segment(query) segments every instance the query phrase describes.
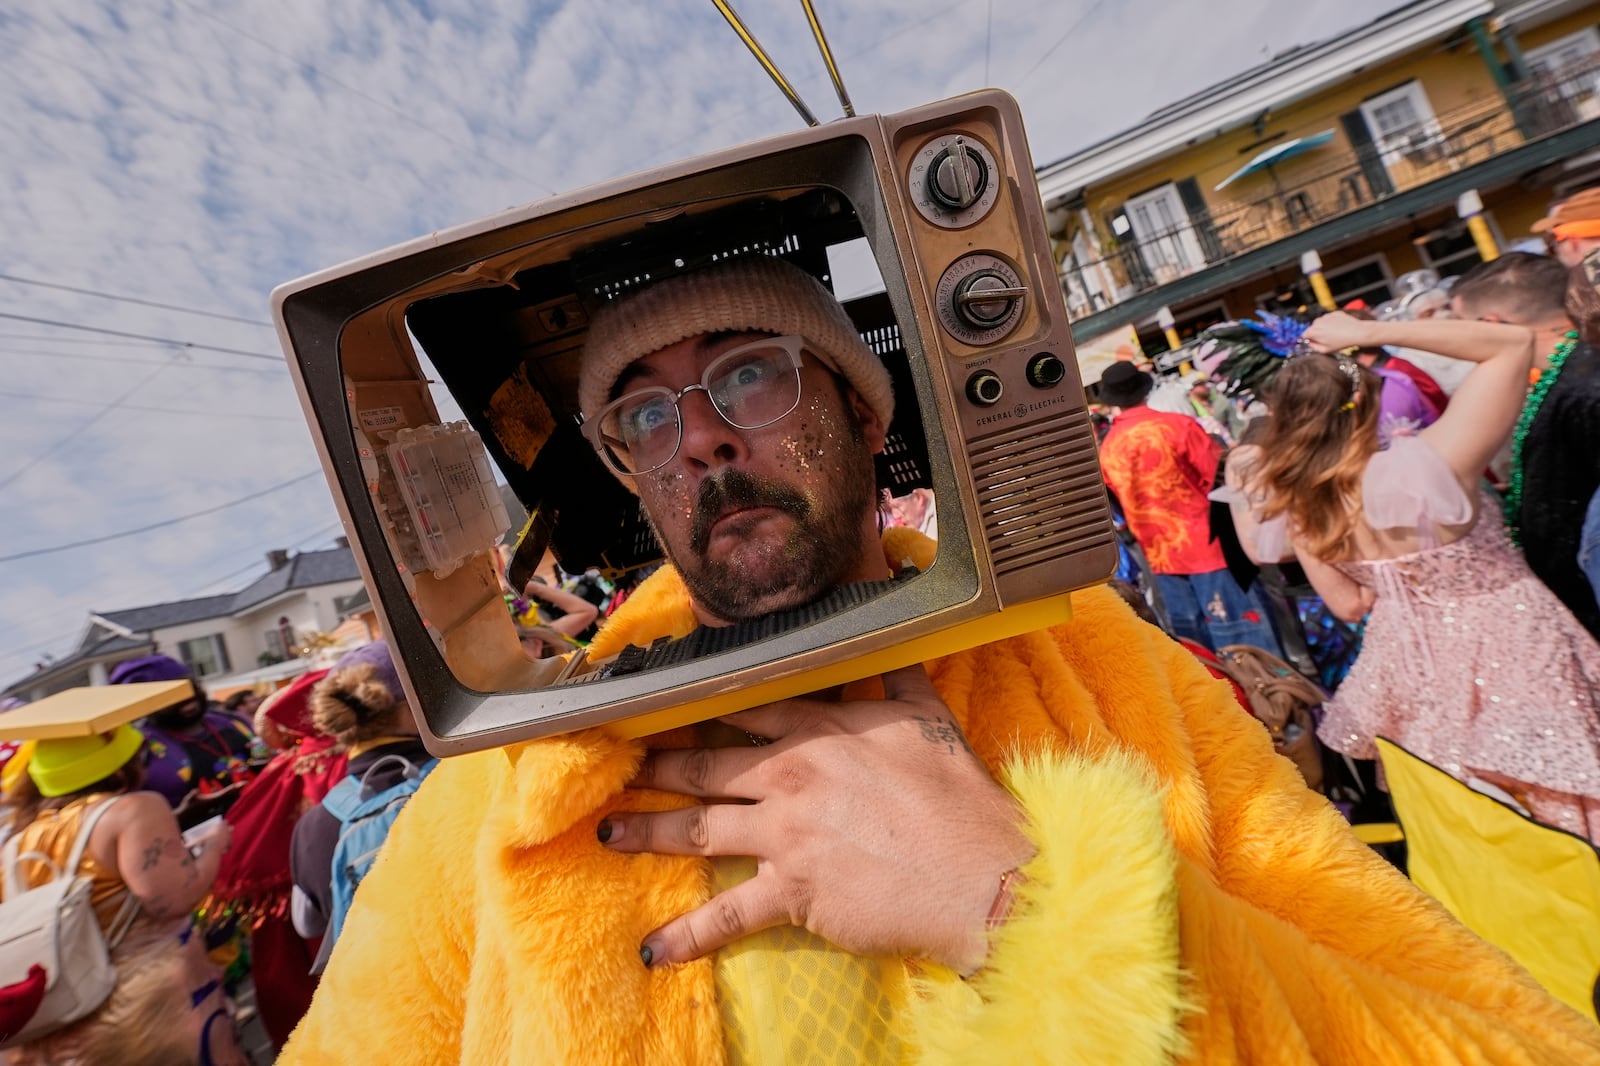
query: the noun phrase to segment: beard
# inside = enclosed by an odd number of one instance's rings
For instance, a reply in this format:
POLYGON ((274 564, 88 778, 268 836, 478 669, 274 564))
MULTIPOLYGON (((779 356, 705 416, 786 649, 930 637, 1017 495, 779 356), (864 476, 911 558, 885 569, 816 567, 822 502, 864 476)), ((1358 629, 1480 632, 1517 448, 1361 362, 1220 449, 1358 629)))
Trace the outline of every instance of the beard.
POLYGON ((150 715, 149 719, 156 727, 169 732, 181 732, 194 728, 203 718, 206 711, 206 701, 203 695, 178 706, 164 709, 150 715))
MULTIPOLYGON (((775 611, 804 605, 836 587, 862 561, 862 521, 876 509, 875 479, 871 456, 862 448, 860 467, 845 477, 830 480, 815 498, 782 481, 755 476, 736 469, 701 482, 686 550, 669 552, 692 597, 716 617, 731 623, 762 617, 775 611), (793 526, 784 538, 742 546, 720 559, 708 557, 712 526, 728 509, 769 508, 790 516, 793 526)), ((657 529, 658 541, 668 544, 657 529)))

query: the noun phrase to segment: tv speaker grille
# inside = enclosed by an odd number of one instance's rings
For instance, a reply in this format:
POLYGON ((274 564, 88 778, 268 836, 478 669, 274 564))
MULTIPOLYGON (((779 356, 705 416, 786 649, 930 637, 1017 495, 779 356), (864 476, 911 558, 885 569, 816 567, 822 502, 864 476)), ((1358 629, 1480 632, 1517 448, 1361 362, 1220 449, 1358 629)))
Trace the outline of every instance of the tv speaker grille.
POLYGON ((997 577, 1058 559, 1065 554, 1097 544, 1105 538, 1105 507, 1092 431, 1085 411, 1079 410, 974 438, 968 444, 981 518, 997 577))

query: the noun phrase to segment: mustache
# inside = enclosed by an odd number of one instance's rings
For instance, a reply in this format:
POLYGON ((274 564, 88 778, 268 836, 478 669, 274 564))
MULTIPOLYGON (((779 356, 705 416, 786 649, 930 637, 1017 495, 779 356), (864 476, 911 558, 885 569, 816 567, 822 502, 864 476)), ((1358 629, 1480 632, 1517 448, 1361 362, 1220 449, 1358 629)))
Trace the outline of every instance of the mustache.
POLYGON ((812 508, 810 500, 791 486, 736 470, 730 470, 718 478, 709 478, 701 483, 694 511, 690 547, 697 554, 703 554, 707 547, 711 528, 719 517, 731 510, 764 507, 780 510, 803 520, 810 516, 812 508))

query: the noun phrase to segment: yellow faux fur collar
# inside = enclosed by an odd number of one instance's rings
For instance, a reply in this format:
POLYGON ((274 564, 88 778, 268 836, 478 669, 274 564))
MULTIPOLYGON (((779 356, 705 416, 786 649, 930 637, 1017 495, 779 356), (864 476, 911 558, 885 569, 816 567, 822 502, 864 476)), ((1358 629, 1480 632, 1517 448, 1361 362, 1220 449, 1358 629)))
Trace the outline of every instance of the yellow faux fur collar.
MULTIPOLYGON (((1600 1062, 1600 1032, 1548 996, 1503 955, 1479 941, 1353 838, 1340 815, 1305 785, 1221 683, 1160 631, 1142 623, 1107 589, 1074 594, 1074 620, 1052 629, 971 649, 926 664, 931 678, 985 764, 1017 794, 1039 853, 983 973, 968 983, 933 968, 896 1016, 918 1063, 1016 1062, 1158 1064, 1179 1056, 1202 1062, 1600 1062)), ((573 1063, 722 1063, 724 1054, 711 960, 646 970, 636 954, 644 935, 708 898, 707 865, 693 857, 613 854, 595 840, 596 823, 617 807, 658 808, 687 799, 624 789, 642 746, 591 731, 443 761, 404 811, 359 893, 311 1011, 280 1058, 281 1066, 573 1063)), ((668 570, 641 588, 602 638, 641 637, 692 627, 681 582, 668 570)))

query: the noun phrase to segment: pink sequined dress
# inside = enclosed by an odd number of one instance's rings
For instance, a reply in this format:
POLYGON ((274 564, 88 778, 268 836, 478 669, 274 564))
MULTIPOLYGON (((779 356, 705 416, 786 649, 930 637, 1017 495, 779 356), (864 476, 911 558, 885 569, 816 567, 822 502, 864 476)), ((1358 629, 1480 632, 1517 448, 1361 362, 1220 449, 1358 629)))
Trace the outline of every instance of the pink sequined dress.
POLYGON ((1374 736, 1384 736, 1464 781, 1476 777, 1512 792, 1539 820, 1600 843, 1600 646, 1532 572, 1505 532, 1496 506, 1486 498, 1479 502, 1479 520, 1466 537, 1445 546, 1430 544, 1435 525, 1461 525, 1471 519, 1472 506, 1442 458, 1421 439, 1401 437, 1372 459, 1362 481, 1365 518, 1375 528, 1417 527, 1425 545, 1416 552, 1392 559, 1338 563, 1338 570, 1377 593, 1357 663, 1326 708, 1319 735, 1328 746, 1358 758, 1375 758, 1374 736))

